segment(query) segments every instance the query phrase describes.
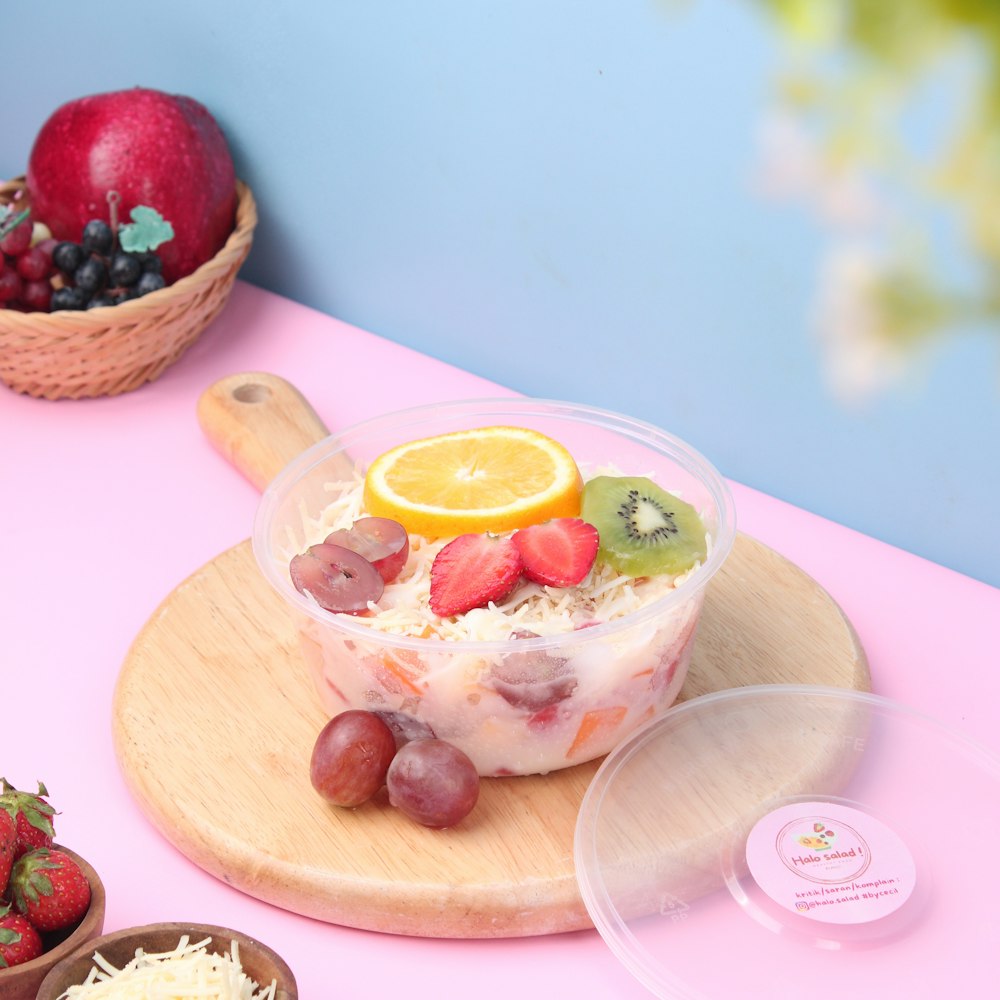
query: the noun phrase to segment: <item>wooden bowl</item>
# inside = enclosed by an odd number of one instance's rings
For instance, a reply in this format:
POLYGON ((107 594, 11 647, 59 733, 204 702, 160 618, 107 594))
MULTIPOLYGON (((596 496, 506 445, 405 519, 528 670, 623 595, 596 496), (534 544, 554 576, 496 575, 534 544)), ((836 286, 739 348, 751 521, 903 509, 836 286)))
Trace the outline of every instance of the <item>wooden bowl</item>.
POLYGON ((213 925, 177 922, 165 922, 124 929, 95 938, 75 949, 48 972, 38 989, 37 1000, 56 1000, 69 986, 83 984, 93 965, 92 957, 96 951, 119 969, 132 959, 139 948, 149 953, 166 952, 174 949, 183 935, 188 935, 192 944, 211 936, 212 940, 209 950, 220 954, 228 952, 234 939, 238 944, 240 963, 245 973, 262 987, 277 981, 275 1000, 297 1000, 298 992, 293 973, 283 959, 268 946, 241 932, 213 925))
POLYGON ((53 845, 54 849, 64 852, 76 861, 86 876, 91 886, 91 903, 87 912, 78 924, 71 928, 54 934, 42 935, 47 949, 40 957, 23 964, 0 970, 0 1000, 35 1000, 41 983, 56 965, 79 948, 86 948, 89 942, 101 934, 104 926, 106 903, 104 887, 96 871, 87 861, 71 850, 61 845, 53 845))

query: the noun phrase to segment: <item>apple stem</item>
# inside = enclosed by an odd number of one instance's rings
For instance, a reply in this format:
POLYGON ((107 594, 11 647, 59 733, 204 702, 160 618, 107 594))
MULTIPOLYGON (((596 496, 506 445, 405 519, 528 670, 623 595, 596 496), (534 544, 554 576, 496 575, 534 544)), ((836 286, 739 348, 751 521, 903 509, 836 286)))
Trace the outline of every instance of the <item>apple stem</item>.
POLYGON ((118 236, 118 206, 121 200, 118 191, 112 190, 107 193, 106 198, 109 208, 109 220, 115 243, 117 246, 118 236))

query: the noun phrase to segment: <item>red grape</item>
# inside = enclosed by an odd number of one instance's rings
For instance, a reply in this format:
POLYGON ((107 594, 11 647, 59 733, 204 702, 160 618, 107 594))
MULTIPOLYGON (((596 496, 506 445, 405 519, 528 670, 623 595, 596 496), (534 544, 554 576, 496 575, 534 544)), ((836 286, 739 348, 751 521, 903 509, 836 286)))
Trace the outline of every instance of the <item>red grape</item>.
POLYGON ((22 279, 15 269, 11 267, 7 267, 0 275, 0 301, 5 302, 10 302, 20 297, 22 286, 22 279))
POLYGON ((357 614, 367 611, 369 601, 377 601, 382 595, 384 584, 381 576, 371 563, 355 552, 340 545, 321 543, 310 547, 307 552, 293 557, 289 569, 293 585, 302 593, 311 595, 320 606, 331 612, 357 614))
POLYGON ((407 743, 398 750, 389 767, 386 780, 390 803, 420 824, 434 828, 453 827, 470 813, 478 800, 480 781, 475 765, 463 751, 448 742, 438 739, 416 739, 407 743))
POLYGON ((39 281, 49 276, 51 268, 51 257, 38 247, 30 247, 18 256, 16 266, 19 274, 27 281, 39 281))
MULTIPOLYGON (((565 700, 573 693, 579 683, 565 657, 551 656, 545 651, 520 652, 516 648, 505 654, 501 661, 493 666, 489 672, 490 682, 496 691, 512 706, 534 712, 565 700)), ((534 637, 534 633, 523 631, 513 633, 512 640, 534 637)))
POLYGON ((374 565, 386 583, 396 578, 405 564, 409 551, 409 540, 405 527, 394 520, 377 517, 365 517, 355 521, 351 528, 334 531, 324 539, 326 543, 340 545, 358 553, 374 565))
POLYGON ((24 281, 20 295, 20 300, 25 307, 32 311, 49 312, 52 294, 52 288, 48 280, 38 280, 36 281, 24 281))
POLYGON ((396 741, 397 748, 412 740, 422 738, 432 738, 436 735, 433 730, 426 722, 406 713, 386 710, 376 710, 375 714, 384 721, 393 733, 396 741))
POLYGON ((341 807, 356 807, 369 799, 385 784, 386 774, 396 750, 395 739, 389 727, 373 713, 361 710, 348 710, 332 718, 321 731, 315 743, 310 762, 310 779, 315 790, 328 802, 341 807))
POLYGON ((29 216, 6 234, 0 241, 0 251, 15 257, 24 252, 30 245, 32 237, 33 226, 29 216))

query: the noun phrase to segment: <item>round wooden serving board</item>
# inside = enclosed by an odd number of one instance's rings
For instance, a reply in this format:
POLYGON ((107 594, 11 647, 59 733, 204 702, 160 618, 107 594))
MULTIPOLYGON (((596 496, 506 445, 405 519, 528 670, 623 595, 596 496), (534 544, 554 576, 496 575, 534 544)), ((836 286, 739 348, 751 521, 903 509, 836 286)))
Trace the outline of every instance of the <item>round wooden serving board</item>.
MULTIPOLYGON (((114 747, 127 784, 144 813, 172 844, 201 868, 254 897, 321 920, 365 929, 424 936, 476 938, 546 934, 591 926, 574 875, 573 840, 577 811, 599 760, 545 776, 484 779, 478 805, 459 826, 441 831, 422 828, 388 805, 384 791, 362 807, 350 811, 326 805, 309 785, 308 764, 314 740, 326 720, 301 657, 292 617, 257 568, 248 541, 217 556, 174 590, 135 639, 120 672, 113 705, 114 747)), ((758 684, 815 684, 869 690, 867 661, 851 625, 827 593, 795 565, 753 539, 740 534, 729 559, 709 586, 682 700, 730 687, 758 684)))

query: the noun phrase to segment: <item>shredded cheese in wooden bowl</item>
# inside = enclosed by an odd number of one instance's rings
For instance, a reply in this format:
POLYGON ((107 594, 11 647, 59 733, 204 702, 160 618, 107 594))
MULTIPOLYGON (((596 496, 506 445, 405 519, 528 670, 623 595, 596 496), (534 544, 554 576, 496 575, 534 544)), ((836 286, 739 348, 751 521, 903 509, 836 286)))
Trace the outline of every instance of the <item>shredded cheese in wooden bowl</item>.
POLYGON ((133 1000, 274 1000, 277 983, 273 981, 265 987, 261 987, 244 972, 240 962, 238 942, 234 940, 228 953, 220 955, 209 951, 210 937, 193 944, 185 934, 171 952, 148 954, 138 948, 134 958, 121 968, 116 967, 98 952, 93 955, 94 965, 83 984, 70 986, 61 996, 67 1000, 114 1000, 119 997, 133 1000))

